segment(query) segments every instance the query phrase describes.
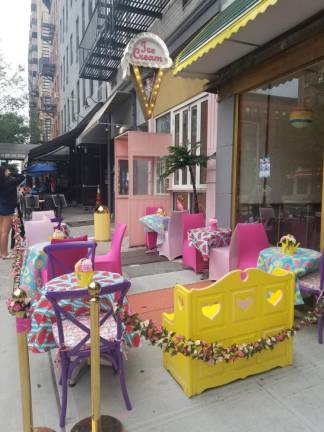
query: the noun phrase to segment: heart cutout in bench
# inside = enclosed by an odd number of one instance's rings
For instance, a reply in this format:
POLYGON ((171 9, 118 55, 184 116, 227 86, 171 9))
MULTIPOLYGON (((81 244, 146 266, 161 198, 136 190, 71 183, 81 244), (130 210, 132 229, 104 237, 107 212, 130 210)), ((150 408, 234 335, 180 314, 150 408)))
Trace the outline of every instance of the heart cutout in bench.
POLYGON ((217 317, 221 310, 221 305, 218 303, 214 303, 216 304, 207 305, 202 307, 201 310, 203 315, 207 318, 211 320, 213 320, 217 317))
POLYGON ((267 294, 267 301, 275 307, 281 300, 283 296, 283 294, 282 290, 278 289, 278 290, 271 292, 273 291, 268 291, 267 294))
POLYGON ((251 303, 252 303, 252 298, 250 297, 248 297, 243 300, 244 299, 238 299, 238 301, 237 302, 241 309, 244 310, 248 309, 251 303))

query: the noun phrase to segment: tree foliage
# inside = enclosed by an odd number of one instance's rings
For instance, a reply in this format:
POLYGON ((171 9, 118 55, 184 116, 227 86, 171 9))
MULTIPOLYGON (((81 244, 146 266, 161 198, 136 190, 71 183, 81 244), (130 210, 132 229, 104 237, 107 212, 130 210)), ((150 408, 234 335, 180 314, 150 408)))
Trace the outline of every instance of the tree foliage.
POLYGON ((26 143, 29 137, 29 127, 27 126, 23 117, 12 112, 8 112, 10 113, 0 114, 0 142, 5 143, 26 143))
POLYGON ((7 143, 26 143, 29 139, 29 130, 26 119, 24 116, 24 110, 26 109, 28 98, 26 90, 26 86, 23 75, 24 68, 20 66, 14 71, 4 60, 2 53, 0 51, 0 142, 7 143))
POLYGON ((193 189, 194 201, 194 208, 195 214, 199 212, 198 198, 197 194, 196 185, 195 172, 194 167, 198 165, 205 167, 207 167, 207 161, 214 156, 209 156, 197 154, 197 151, 199 147, 199 143, 195 144, 178 146, 170 146, 168 150, 169 150, 169 154, 163 158, 165 163, 165 167, 163 172, 160 177, 162 178, 166 178, 172 174, 180 170, 188 168, 193 189))

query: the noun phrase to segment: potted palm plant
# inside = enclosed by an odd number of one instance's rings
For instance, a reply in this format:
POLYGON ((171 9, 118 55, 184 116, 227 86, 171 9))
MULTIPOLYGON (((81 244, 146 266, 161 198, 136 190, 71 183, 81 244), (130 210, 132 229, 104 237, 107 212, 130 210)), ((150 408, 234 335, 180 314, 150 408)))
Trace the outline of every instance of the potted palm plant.
POLYGON ((179 170, 186 169, 188 168, 191 181, 193 189, 194 205, 194 212, 198 214, 199 210, 198 199, 196 187, 195 171, 195 167, 199 165, 203 167, 207 167, 207 161, 215 156, 213 155, 209 156, 197 154, 197 150, 199 147, 199 143, 189 145, 189 144, 178 146, 171 146, 168 148, 169 154, 163 157, 164 163, 164 169, 160 177, 160 178, 164 179, 179 170))

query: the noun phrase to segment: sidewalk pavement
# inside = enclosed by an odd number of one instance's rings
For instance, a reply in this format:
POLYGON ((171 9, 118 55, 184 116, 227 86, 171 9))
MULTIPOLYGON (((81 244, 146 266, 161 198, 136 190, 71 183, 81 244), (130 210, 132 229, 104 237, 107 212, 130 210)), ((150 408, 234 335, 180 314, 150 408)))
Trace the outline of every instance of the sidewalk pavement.
MULTIPOLYGON (((324 345, 318 345, 316 337, 316 326, 296 334, 295 343, 294 363, 291 367, 280 368, 217 388, 206 391, 200 395, 189 399, 162 365, 162 355, 159 348, 150 346, 145 341, 140 348, 129 350, 125 364, 127 384, 133 408, 132 412, 126 410, 121 393, 118 378, 107 365, 102 367, 102 413, 112 415, 121 420, 126 432, 177 432, 181 430, 189 430, 193 432, 320 432, 324 432, 324 394, 323 390, 324 374, 324 345)), ((0 406, 1 430, 8 432, 22 432, 21 420, 19 382, 14 325, 14 319, 7 313, 5 301, 12 287, 10 272, 10 261, 0 261, 0 324, 2 331, 2 347, 0 351, 0 406)), ((59 432, 57 393, 59 387, 55 378, 56 372, 52 359, 56 354, 52 352, 50 356, 46 354, 31 354, 30 356, 35 426, 48 426, 59 432)), ((164 273, 164 262, 156 263, 156 274, 132 278, 131 293, 149 291, 172 286, 176 283, 189 283, 199 279, 193 272, 186 270, 164 273)), ((85 370, 75 386, 69 390, 66 426, 65 431, 69 431, 76 422, 90 414, 90 377, 89 370, 85 370)), ((92 226, 71 229, 73 234, 86 233, 91 234, 92 226)), ((74 220, 86 220, 84 214, 73 214, 74 220)), ((103 253, 108 248, 108 244, 100 244, 103 253)), ((151 264, 143 264, 143 274, 147 274, 146 267, 151 264)))

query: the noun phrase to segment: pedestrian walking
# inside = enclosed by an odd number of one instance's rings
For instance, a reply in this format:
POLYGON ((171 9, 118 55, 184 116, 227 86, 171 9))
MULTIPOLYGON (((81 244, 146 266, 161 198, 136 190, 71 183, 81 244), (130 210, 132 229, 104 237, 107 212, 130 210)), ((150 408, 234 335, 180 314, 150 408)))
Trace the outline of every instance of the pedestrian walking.
POLYGON ((26 178, 22 175, 16 175, 11 173, 6 167, 0 166, 0 255, 2 259, 7 259, 13 257, 8 254, 8 243, 9 233, 12 227, 12 221, 15 210, 17 206, 17 188, 19 184, 26 178))

